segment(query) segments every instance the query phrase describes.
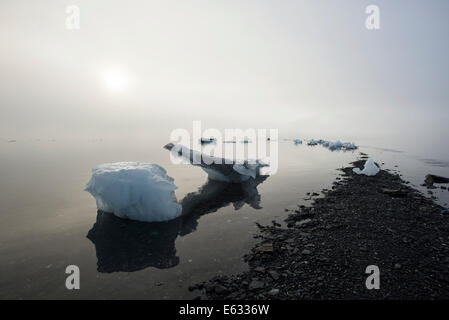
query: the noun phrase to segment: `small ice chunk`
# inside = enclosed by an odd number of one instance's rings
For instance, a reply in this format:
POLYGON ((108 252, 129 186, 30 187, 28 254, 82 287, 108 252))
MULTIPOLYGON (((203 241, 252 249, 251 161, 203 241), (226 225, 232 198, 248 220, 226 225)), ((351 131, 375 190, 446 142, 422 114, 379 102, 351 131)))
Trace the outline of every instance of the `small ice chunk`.
POLYGON ((200 140, 201 144, 214 143, 216 142, 216 139, 212 137, 210 138, 206 138, 202 137, 200 140))
POLYGON ((165 169, 156 164, 141 163, 133 162, 119 162, 99 165, 92 169, 92 176, 85 189, 88 192, 96 199, 97 208, 105 212, 110 212, 121 218, 126 218, 134 220, 149 222, 154 221, 168 221, 181 215, 182 207, 177 202, 174 192, 177 188, 172 177, 167 175, 165 169))
POLYGON ((341 150, 345 151, 358 149, 358 148, 354 143, 348 142, 342 142, 338 140, 336 141, 329 141, 321 139, 318 140, 312 139, 308 141, 308 145, 311 146, 321 145, 326 148, 327 148, 332 151, 341 150))
POLYGON ((302 144, 302 140, 300 139, 294 139, 294 144, 302 144))
POLYGON ((355 150, 359 148, 353 143, 347 142, 346 142, 342 144, 342 147, 347 150, 355 150))
POLYGON ((320 144, 325 147, 332 151, 341 149, 343 145, 340 141, 330 142, 332 141, 324 141, 320 144))
POLYGON ((363 170, 361 170, 358 168, 353 168, 353 172, 359 175, 361 174, 369 176, 373 176, 377 174, 380 170, 378 166, 375 164, 373 159, 369 159, 365 162, 363 170))

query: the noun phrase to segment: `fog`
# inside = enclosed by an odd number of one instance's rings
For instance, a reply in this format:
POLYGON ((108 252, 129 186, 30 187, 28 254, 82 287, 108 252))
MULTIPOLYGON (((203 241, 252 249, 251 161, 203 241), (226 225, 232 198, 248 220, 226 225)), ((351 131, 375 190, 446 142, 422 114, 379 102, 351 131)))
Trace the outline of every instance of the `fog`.
POLYGON ((46 1, 2 0, 0 4, 0 139, 106 139, 166 136, 175 128, 191 129, 193 120, 201 120, 204 128, 278 128, 280 137, 340 139, 378 146, 448 157, 446 139, 449 135, 448 117, 449 85, 449 43, 447 39, 449 1, 329 1, 217 0, 111 1, 46 1), (380 30, 367 30, 365 9, 371 3, 380 7, 380 30), (80 30, 66 29, 67 5, 77 5, 80 10, 80 30))

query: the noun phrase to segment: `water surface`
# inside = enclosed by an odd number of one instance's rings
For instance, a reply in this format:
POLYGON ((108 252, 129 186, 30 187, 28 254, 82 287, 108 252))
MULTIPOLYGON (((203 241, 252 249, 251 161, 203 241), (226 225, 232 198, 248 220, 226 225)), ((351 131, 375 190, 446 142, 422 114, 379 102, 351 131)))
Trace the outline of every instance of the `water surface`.
MULTIPOLYGON (((259 231, 254 223, 268 224, 273 220, 282 221, 288 213, 285 209, 295 209, 298 205, 311 203, 306 193, 328 188, 340 173, 337 169, 356 159, 360 151, 368 153, 385 168, 393 170, 400 169, 404 179, 424 192, 428 191, 419 186, 428 172, 449 176, 447 162, 429 157, 418 157, 400 151, 364 146, 354 152, 332 152, 320 146, 294 145, 292 141, 279 140, 279 171, 266 179, 237 186, 208 181, 207 176, 200 168, 187 165, 174 165, 170 162, 167 151, 162 148, 166 140, 148 141, 144 149, 141 141, 130 141, 124 144, 101 140, 83 141, 20 141, 2 144, 0 151, 0 210, 0 298, 17 299, 57 298, 118 299, 169 299, 192 298, 195 294, 188 291, 188 286, 220 274, 232 274, 245 270, 246 266, 242 259, 255 242, 254 236, 259 231), (144 223, 120 219, 110 214, 97 212, 94 199, 83 189, 90 177, 92 167, 98 164, 118 161, 136 161, 158 163, 167 169, 167 173, 174 178, 178 188, 176 195, 188 214, 180 218, 164 223, 144 223), (65 267, 73 264, 79 266, 81 273, 81 289, 70 291, 65 288, 65 267)), ((436 189, 435 194, 441 204, 448 203, 448 190, 436 189)))

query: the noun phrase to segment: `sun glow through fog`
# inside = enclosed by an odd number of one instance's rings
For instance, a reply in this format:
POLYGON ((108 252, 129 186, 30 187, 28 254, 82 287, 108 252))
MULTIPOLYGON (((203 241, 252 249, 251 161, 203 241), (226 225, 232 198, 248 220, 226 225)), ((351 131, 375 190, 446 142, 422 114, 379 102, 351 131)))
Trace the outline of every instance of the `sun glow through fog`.
POLYGON ((102 79, 103 84, 106 90, 113 93, 117 93, 127 91, 125 90, 129 88, 130 82, 129 76, 122 70, 118 69, 110 69, 103 72, 102 79))

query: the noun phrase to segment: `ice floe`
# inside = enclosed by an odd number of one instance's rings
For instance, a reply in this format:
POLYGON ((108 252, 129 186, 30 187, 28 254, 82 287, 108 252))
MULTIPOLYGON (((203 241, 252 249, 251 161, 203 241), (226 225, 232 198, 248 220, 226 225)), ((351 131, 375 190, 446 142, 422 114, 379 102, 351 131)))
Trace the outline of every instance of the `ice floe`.
POLYGON ((180 144, 174 145, 172 142, 164 146, 164 147, 172 152, 172 154, 185 160, 193 165, 200 166, 208 175, 211 180, 236 183, 240 183, 248 180, 252 178, 256 179, 257 176, 261 175, 260 170, 263 167, 267 167, 267 164, 260 160, 235 160, 237 161, 212 156, 199 152, 201 151, 192 150, 180 144))
POLYGON ((97 208, 102 211, 112 213, 118 217, 147 222, 158 221, 167 221, 180 216, 182 210, 181 205, 177 203, 176 197, 174 191, 177 187, 174 183, 174 179, 167 175, 165 169, 156 164, 141 163, 135 162, 120 162, 116 163, 108 163, 97 166, 92 169, 92 176, 85 189, 96 199, 97 208))
POLYGON ((378 166, 374 163, 374 160, 370 158, 365 162, 363 170, 361 170, 358 168, 353 168, 353 172, 359 175, 362 174, 368 176, 373 176, 377 174, 380 170, 378 166))
POLYGON ((312 139, 307 142, 307 145, 312 146, 321 145, 326 148, 327 148, 332 151, 341 150, 345 151, 354 150, 358 149, 358 148, 354 143, 348 142, 342 142, 338 140, 336 141, 329 141, 321 139, 318 140, 312 139))

